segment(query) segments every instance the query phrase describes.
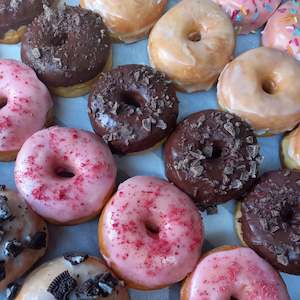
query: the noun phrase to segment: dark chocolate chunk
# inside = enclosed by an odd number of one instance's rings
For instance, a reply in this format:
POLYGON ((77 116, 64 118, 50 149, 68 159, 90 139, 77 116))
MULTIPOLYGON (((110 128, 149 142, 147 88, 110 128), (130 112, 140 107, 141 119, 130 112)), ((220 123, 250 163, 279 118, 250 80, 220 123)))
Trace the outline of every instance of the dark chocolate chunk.
POLYGON ((64 255, 64 259, 68 261, 73 265, 77 265, 85 261, 88 257, 89 256, 85 253, 75 252, 71 252, 73 253, 67 253, 64 255))
POLYGON ((13 257, 17 257, 24 249, 22 242, 18 241, 15 239, 7 241, 4 245, 4 254, 7 256, 13 257))
POLYGON ((0 280, 1 282, 4 278, 5 280, 6 274, 5 266, 5 262, 4 260, 0 260, 0 280))
POLYGON ((47 236, 46 232, 36 232, 33 237, 29 237, 29 240, 26 246, 27 246, 27 248, 38 250, 46 247, 47 241, 46 243, 47 237, 47 236))
POLYGON ((6 298, 7 300, 11 300, 15 299, 19 291, 21 286, 19 285, 21 284, 15 283, 11 283, 7 286, 6 293, 6 298))
POLYGON ((7 202, 8 200, 6 196, 0 195, 0 222, 2 222, 8 220, 12 216, 7 202))
POLYGON ((68 299, 69 294, 76 288, 77 284, 76 280, 71 276, 67 270, 60 274, 55 278, 53 280, 50 284, 47 290, 50 293, 56 298, 54 299, 61 300, 68 299))

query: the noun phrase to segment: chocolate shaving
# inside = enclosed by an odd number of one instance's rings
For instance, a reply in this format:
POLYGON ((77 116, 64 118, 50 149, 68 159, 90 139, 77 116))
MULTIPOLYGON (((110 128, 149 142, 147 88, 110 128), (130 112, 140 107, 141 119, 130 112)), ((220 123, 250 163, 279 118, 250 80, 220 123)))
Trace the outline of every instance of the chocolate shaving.
POLYGON ((11 300, 15 299, 19 291, 21 286, 19 285, 21 284, 15 283, 11 283, 7 286, 6 293, 6 298, 7 300, 11 300))
POLYGON ((67 253, 64 255, 64 259, 71 263, 72 265, 76 265, 80 264, 85 261, 88 257, 88 255, 84 253, 77 252, 73 252, 71 253, 67 253))
POLYGON ((53 279, 53 280, 50 284, 47 290, 50 293, 58 300, 68 299, 69 294, 76 288, 77 284, 76 280, 71 276, 67 270, 66 270, 53 279))

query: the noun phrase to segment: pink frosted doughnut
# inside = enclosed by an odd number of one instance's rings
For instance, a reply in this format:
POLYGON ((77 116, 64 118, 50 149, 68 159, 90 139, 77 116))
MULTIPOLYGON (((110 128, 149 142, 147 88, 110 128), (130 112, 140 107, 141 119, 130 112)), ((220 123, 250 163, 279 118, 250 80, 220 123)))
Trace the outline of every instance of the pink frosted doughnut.
POLYGON ((195 206, 190 198, 173 185, 163 180, 154 177, 138 176, 127 180, 120 185, 117 192, 107 204, 100 218, 99 225, 99 245, 103 256, 108 264, 130 287, 147 290, 161 288, 182 280, 194 269, 200 256, 203 240, 203 227, 201 218, 195 206))
POLYGON ((258 29, 267 22, 276 9, 280 4, 281 0, 212 0, 221 6, 230 17, 234 25, 235 29, 238 34, 247 34, 258 29))
POLYGON ((44 84, 40 82, 33 70, 22 63, 14 60, 3 60, 0 60, 0 160, 6 161, 15 159, 18 151, 27 138, 37 131, 43 128, 46 123, 50 121, 51 111, 53 105, 51 97, 47 89, 44 84))
POLYGON ((192 274, 188 277, 183 286, 181 292, 181 300, 223 300, 228 299, 251 300, 290 300, 287 289, 280 276, 270 265, 255 253, 251 248, 224 246, 214 249, 203 257, 192 274))
POLYGON ((18 190, 32 208, 35 211, 49 221, 54 223, 63 224, 77 224, 92 218, 97 215, 111 195, 115 184, 116 174, 116 168, 114 160, 109 149, 95 134, 81 130, 58 127, 53 127, 37 132, 26 141, 19 152, 17 157, 15 169, 15 179, 18 190))
POLYGON ((263 46, 268 47, 276 48, 280 50, 285 51, 291 55, 295 56, 300 61, 300 2, 292 1, 288 1, 280 6, 269 20, 262 34, 262 42, 263 46))

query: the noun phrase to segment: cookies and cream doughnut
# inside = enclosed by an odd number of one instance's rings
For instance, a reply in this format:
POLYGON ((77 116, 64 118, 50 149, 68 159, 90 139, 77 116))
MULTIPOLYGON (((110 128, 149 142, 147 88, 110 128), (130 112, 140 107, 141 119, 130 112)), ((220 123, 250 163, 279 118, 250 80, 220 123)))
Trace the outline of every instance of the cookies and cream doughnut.
POLYGON ((262 46, 276 48, 280 50, 285 51, 289 54, 300 60, 300 39, 299 35, 300 31, 300 2, 293 0, 284 3, 280 6, 268 21, 262 33, 262 46))
POLYGON ((158 19, 162 15, 167 4, 167 0, 127 0, 126 3, 118 0, 80 0, 80 5, 85 8, 92 10, 100 14, 108 28, 113 39, 117 41, 122 41, 128 43, 134 42, 145 37, 158 19))
POLYGON ((168 179, 193 198, 197 205, 201 208, 205 208, 219 204, 235 198, 241 197, 254 183, 257 177, 260 159, 259 150, 259 145, 250 126, 238 117, 231 114, 215 110, 206 110, 191 115, 181 122, 168 139, 165 146, 165 157, 166 175, 168 179))
POLYGON ((267 300, 290 300, 286 286, 278 273, 265 261, 252 250, 249 248, 230 246, 224 246, 214 249, 205 254, 194 271, 186 280, 181 290, 181 300, 219 300, 223 299, 256 300, 260 299, 267 300))
POLYGON ((97 79, 101 72, 111 67, 111 51, 110 38, 107 29, 99 15, 88 10, 77 7, 65 6, 54 9, 46 8, 44 12, 31 23, 22 40, 21 49, 21 55, 22 61, 34 69, 39 77, 49 88, 55 95, 66 97, 76 97, 88 93, 97 79))
POLYGON ((232 57, 235 44, 235 39, 233 27, 229 18, 218 5, 209 0, 183 0, 168 11, 156 24, 150 33, 148 45, 148 51, 151 64, 157 69, 167 74, 174 82, 179 89, 187 92, 191 92, 210 89, 217 79, 224 66, 229 62, 232 57))
POLYGON ((54 259, 42 265, 28 275, 19 293, 15 300, 41 300, 84 299, 84 300, 91 299, 99 300, 103 299, 112 300, 129 300, 128 293, 122 282, 118 280, 104 264, 99 258, 89 256, 83 253, 67 253, 62 257, 54 259))
POLYGON ((40 82, 35 73, 32 69, 18 61, 5 59, 0 59, 0 161, 5 161, 14 160, 24 141, 37 131, 50 124, 52 120, 52 113, 53 103, 50 95, 44 84, 40 82))
POLYGON ((300 127, 298 127, 289 133, 282 139, 281 146, 281 156, 282 162, 287 168, 300 170, 300 127))
POLYGON ((221 0, 212 0, 221 6, 231 19, 234 25, 237 34, 247 34, 251 32, 255 31, 265 24, 275 11, 282 1, 280 0, 221 0))
POLYGON ((293 129, 299 123, 300 117, 300 85, 298 81, 300 74, 300 63, 287 54, 275 49, 269 48, 262 47, 250 50, 240 55, 227 65, 219 77, 217 96, 220 107, 225 110, 235 114, 250 123, 258 135, 275 134, 293 129))
POLYGON ((103 74, 97 82, 93 91, 89 97, 89 114, 92 125, 96 133, 101 136, 109 145, 114 152, 125 154, 144 150, 154 146, 168 136, 175 127, 178 114, 178 101, 176 95, 175 89, 166 76, 146 65, 123 65, 103 74))
POLYGON ((21 0, 23 1, 15 0, 0 0, 0 43, 6 43, 11 44, 18 43, 26 30, 26 26, 31 23, 34 18, 40 14, 43 10, 43 5, 50 5, 56 1, 52 0, 21 0))
POLYGON ((98 137, 93 133, 77 129, 58 127, 50 127, 50 128, 39 131, 33 135, 25 142, 17 156, 15 171, 15 177, 16 185, 19 191, 33 210, 50 222, 61 224, 77 224, 89 220, 97 215, 111 195, 114 188, 116 176, 116 166, 112 155, 106 144, 98 137))
POLYGON ((300 200, 299 196, 300 190, 300 172, 285 170, 267 172, 263 175, 251 193, 246 196, 237 211, 238 218, 237 221, 237 231, 239 236, 243 242, 257 252, 260 256, 264 258, 277 269, 283 272, 300 275, 300 232, 299 228, 300 200))
POLYGON ((190 198, 173 185, 166 181, 154 177, 138 176, 129 179, 121 184, 115 194, 104 208, 99 221, 99 243, 102 255, 112 270, 132 288, 147 290, 156 289, 170 285, 183 279, 194 269, 200 256, 204 235, 201 217, 190 198))
POLYGON ((48 235, 46 223, 35 213, 30 209, 18 193, 8 190, 2 185, 0 185, 0 220, 1 224, 0 237, 0 292, 21 276, 32 267, 35 262, 44 255, 47 247, 48 235))

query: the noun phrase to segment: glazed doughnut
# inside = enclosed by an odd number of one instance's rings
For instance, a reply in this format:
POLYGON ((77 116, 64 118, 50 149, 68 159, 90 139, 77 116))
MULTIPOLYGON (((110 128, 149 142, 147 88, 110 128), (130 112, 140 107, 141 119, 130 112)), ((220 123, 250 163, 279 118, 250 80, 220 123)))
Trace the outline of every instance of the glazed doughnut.
POLYGON ((40 82, 33 70, 20 62, 13 60, 3 60, 0 60, 0 161, 7 161, 15 159, 18 151, 27 138, 37 131, 50 124, 52 120, 52 113, 53 103, 50 95, 44 84, 40 82))
POLYGON ((88 220, 96 216, 109 198, 114 188, 116 176, 116 165, 109 149, 97 136, 92 133, 77 129, 57 127, 50 127, 52 128, 42 130, 36 133, 27 140, 22 147, 17 157, 15 169, 15 179, 17 188, 27 202, 38 214, 42 216, 50 222, 60 224, 77 224, 88 220))
POLYGON ((127 283, 129 287, 146 290, 161 288, 182 280, 191 272, 196 265, 201 253, 204 233, 201 217, 189 197, 174 186, 166 181, 154 177, 138 176, 129 179, 121 184, 116 193, 104 208, 99 221, 99 243, 102 255, 115 273, 127 283))
POLYGON ((300 170, 300 127, 297 127, 297 128, 288 134, 284 137, 281 143, 281 156, 284 166, 290 169, 295 169, 300 170))
POLYGON ((205 255, 200 261, 194 272, 188 277, 183 286, 181 292, 181 300, 216 300, 231 299, 248 300, 252 299, 271 300, 290 300, 287 289, 279 274, 265 261, 252 250, 248 248, 229 246, 224 246, 212 250, 205 255))
POLYGON ((95 257, 90 257, 83 253, 70 253, 62 257, 50 261, 44 264, 32 272, 26 279, 19 293, 15 300, 39 300, 72 299, 92 299, 99 300, 103 299, 112 300, 129 300, 127 289, 123 285, 110 271, 101 260, 95 257))
POLYGON ((24 0, 20 1, 10 0, 0 0, 0 43, 6 43, 11 44, 18 43, 26 30, 26 25, 30 24, 35 17, 42 13, 44 4, 50 6, 55 0, 24 0))
POLYGON ((234 30, 229 18, 226 15, 217 5, 209 0, 183 0, 176 5, 165 14, 156 24, 150 34, 148 45, 149 58, 152 65, 159 70, 166 73, 174 82, 178 89, 188 92, 192 92, 202 90, 209 90, 215 82, 224 67, 232 57, 235 44, 234 30))
POLYGON ((269 20, 262 34, 262 42, 263 46, 268 47, 276 48, 280 50, 285 51, 289 54, 294 56, 296 59, 300 60, 300 40, 299 36, 300 30, 300 24, 299 20, 300 16, 300 11, 299 2, 295 1, 287 1, 280 6, 269 20))
POLYGON ((3 291, 7 286, 20 277, 33 266, 36 261, 44 255, 47 247, 48 235, 46 223, 27 206, 23 199, 15 192, 8 190, 2 185, 0 185, 0 211, 1 233, 0 250, 0 291, 3 291))
POLYGON ((294 171, 282 170, 265 173, 260 180, 251 193, 246 196, 237 212, 240 216, 237 223, 237 229, 239 236, 243 242, 254 250, 276 268, 283 272, 300 275, 300 233, 299 228, 300 200, 299 196, 300 190, 300 173, 294 171))
POLYGON ((80 0, 81 7, 87 8, 100 14, 108 28, 113 39, 117 41, 122 41, 126 43, 134 42, 145 37, 158 19, 163 13, 167 4, 167 0, 127 0, 125 6, 123 2, 117 0, 80 0))
POLYGON ((235 114, 250 123, 258 135, 267 135, 279 133, 293 129, 299 123, 300 117, 300 87, 298 80, 300 73, 300 63, 288 55, 275 49, 262 47, 247 51, 228 64, 220 75, 217 90, 218 101, 221 108, 235 114))
POLYGON ((221 6, 231 19, 234 25, 235 30, 237 34, 247 34, 255 31, 265 24, 272 15, 281 2, 281 0, 249 0, 245 1, 237 0, 212 0, 221 6))
POLYGON ((102 71, 110 68, 112 63, 111 58, 111 49, 110 38, 107 29, 99 15, 90 11, 77 7, 66 6, 56 9, 46 8, 44 12, 32 22, 22 40, 21 49, 21 60, 34 69, 39 77, 49 88, 55 95, 66 97, 76 97, 88 93, 102 71))
POLYGON ((109 145, 114 152, 125 154, 144 150, 153 146, 161 141, 170 134, 175 127, 178 114, 178 102, 175 90, 173 86, 165 75, 145 65, 124 65, 103 74, 96 84, 95 88, 89 97, 89 114, 92 125, 96 133, 101 136, 109 145))
POLYGON ((208 110, 192 114, 180 123, 167 141, 165 147, 165 157, 166 175, 168 179, 193 198, 197 205, 201 208, 205 208, 216 205, 241 196, 252 186, 257 176, 260 159, 259 150, 259 145, 250 126, 238 117, 231 114, 215 110, 208 110))

